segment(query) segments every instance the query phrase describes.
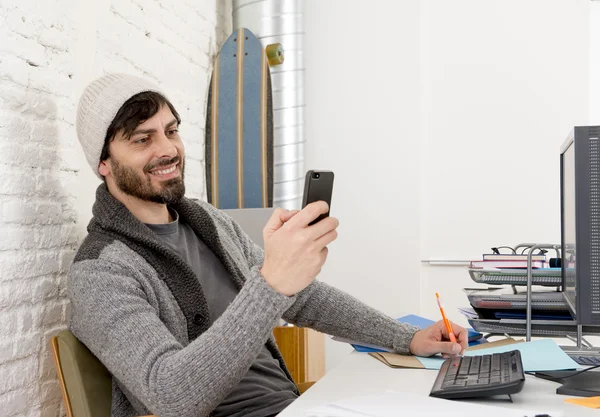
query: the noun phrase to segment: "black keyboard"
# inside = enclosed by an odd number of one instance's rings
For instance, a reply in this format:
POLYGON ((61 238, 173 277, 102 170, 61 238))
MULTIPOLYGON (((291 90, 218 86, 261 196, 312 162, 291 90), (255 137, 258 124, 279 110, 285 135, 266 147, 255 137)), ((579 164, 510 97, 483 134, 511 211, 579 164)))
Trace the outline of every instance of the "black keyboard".
POLYGON ((574 361, 580 365, 591 366, 600 366, 600 356, 587 356, 583 355, 569 354, 569 355, 574 361))
POLYGON ((509 352, 487 355, 456 357, 446 360, 442 365, 431 391, 430 396, 449 399, 470 398, 518 393, 522 389, 525 379, 520 353, 517 349, 509 352))

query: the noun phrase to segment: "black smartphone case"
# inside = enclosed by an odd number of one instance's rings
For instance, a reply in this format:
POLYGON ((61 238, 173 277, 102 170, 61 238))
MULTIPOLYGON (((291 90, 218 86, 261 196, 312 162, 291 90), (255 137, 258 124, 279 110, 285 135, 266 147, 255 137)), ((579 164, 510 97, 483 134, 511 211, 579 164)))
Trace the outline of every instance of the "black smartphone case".
MULTIPOLYGON (((331 171, 310 170, 306 173, 305 180, 302 209, 308 204, 317 201, 326 201, 331 209, 331 202, 334 178, 334 173, 331 171)), ((325 214, 320 215, 317 219, 310 223, 310 225, 316 223, 324 218, 329 216, 329 211, 325 214)))

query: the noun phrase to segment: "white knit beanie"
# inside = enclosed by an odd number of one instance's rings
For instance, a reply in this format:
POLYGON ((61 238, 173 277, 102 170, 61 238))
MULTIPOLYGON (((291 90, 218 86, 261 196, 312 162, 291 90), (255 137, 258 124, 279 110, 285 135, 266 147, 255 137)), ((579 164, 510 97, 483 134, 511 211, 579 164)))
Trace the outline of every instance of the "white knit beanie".
POLYGON ((76 129, 78 138, 88 162, 94 172, 99 178, 104 179, 98 171, 101 155, 108 129, 122 105, 133 96, 141 92, 154 91, 164 95, 156 85, 144 79, 131 75, 115 73, 102 76, 89 84, 84 90, 79 101, 77 112, 76 129))

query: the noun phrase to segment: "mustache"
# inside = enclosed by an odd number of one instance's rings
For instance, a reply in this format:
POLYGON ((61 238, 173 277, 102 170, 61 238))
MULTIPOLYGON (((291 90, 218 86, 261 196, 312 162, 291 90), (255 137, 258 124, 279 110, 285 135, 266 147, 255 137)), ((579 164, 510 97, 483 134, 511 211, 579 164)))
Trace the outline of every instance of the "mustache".
POLYGON ((175 163, 179 163, 181 159, 178 155, 172 158, 163 158, 152 162, 148 164, 144 167, 144 172, 148 172, 157 168, 171 165, 175 163))

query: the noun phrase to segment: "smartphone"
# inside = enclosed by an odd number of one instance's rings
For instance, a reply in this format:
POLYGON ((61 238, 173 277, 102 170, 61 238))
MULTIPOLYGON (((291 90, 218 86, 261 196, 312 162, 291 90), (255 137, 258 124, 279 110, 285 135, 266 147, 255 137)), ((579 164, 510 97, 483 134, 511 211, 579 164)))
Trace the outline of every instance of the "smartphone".
MULTIPOLYGON (((311 203, 317 201, 326 201, 331 209, 331 200, 333 188, 334 174, 332 171, 315 170, 309 170, 306 174, 305 179, 303 199, 302 208, 311 203)), ((329 211, 326 213, 321 215, 309 224, 310 225, 314 224, 323 219, 329 216, 329 211)))

